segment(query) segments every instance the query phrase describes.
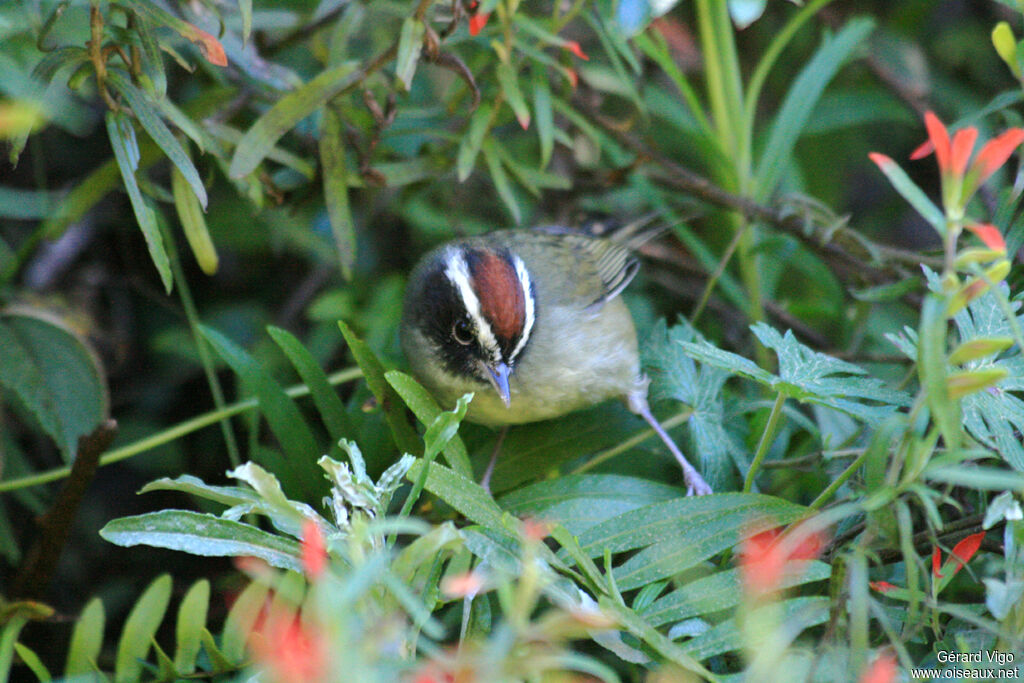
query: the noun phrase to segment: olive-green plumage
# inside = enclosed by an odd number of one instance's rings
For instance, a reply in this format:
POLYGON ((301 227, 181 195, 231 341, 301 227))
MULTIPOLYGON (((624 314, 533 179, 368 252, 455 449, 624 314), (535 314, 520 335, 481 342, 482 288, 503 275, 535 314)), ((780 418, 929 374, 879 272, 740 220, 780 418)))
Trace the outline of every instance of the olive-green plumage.
MULTIPOLYGON (((636 330, 629 311, 618 294, 628 285, 640 265, 629 249, 650 236, 620 232, 609 238, 593 237, 556 228, 504 231, 450 242, 426 254, 413 271, 407 286, 400 339, 412 371, 443 406, 450 408, 464 394, 473 392, 466 419, 494 427, 551 419, 617 397, 651 425, 681 465, 689 494, 708 494, 711 490, 650 412, 647 400, 647 380, 640 371, 636 330)), ((497 455, 496 449, 481 483, 486 487, 497 455)))
POLYGON ((520 230, 497 232, 449 243, 427 254, 412 273, 407 289, 401 341, 413 372, 444 406, 450 406, 464 393, 475 392, 466 419, 491 426, 531 422, 556 417, 610 398, 624 398, 640 381, 636 332, 630 313, 618 294, 636 272, 636 262, 626 247, 610 240, 579 235, 520 230), (509 378, 511 404, 507 407, 485 379, 451 375, 435 357, 442 351, 421 332, 415 321, 418 298, 422 296, 426 278, 453 250, 476 247, 504 249, 518 255, 528 270, 534 289, 536 320, 528 341, 509 378))

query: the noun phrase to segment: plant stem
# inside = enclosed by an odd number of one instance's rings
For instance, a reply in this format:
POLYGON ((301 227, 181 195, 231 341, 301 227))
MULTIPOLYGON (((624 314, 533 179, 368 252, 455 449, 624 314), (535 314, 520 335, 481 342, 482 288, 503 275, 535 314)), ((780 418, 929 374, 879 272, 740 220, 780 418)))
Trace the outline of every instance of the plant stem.
MULTIPOLYGON (((165 225, 162 231, 167 242, 173 276, 186 317, 215 406, 218 411, 224 410, 226 404, 223 389, 217 376, 214 362, 208 344, 199 331, 200 321, 193 297, 182 267, 179 253, 171 228, 165 225)), ((229 419, 225 418, 220 423, 221 429, 231 467, 236 468, 241 465, 240 451, 229 419)))
MULTIPOLYGON (((100 457, 99 465, 103 466, 124 460, 157 447, 229 417, 248 411, 258 406, 258 399, 252 398, 227 405, 222 408, 192 418, 152 435, 108 452, 100 457)), ((70 472, 70 467, 66 466, 31 475, 0 482, 0 493, 48 483, 66 477, 70 472)), ((358 368, 347 368, 328 375, 328 381, 333 385, 341 384, 360 377, 362 373, 358 368)), ((286 388, 286 394, 294 399, 310 394, 309 389, 304 383, 286 388)))
POLYGON ((842 473, 807 506, 811 509, 818 509, 828 501, 834 494, 861 466, 869 453, 869 449, 865 449, 860 455, 859 454, 842 473))
POLYGON ((760 468, 767 451, 775 436, 785 400, 785 396, 782 392, 778 392, 760 440, 753 460, 746 476, 744 483, 743 492, 750 492, 756 475, 760 468))

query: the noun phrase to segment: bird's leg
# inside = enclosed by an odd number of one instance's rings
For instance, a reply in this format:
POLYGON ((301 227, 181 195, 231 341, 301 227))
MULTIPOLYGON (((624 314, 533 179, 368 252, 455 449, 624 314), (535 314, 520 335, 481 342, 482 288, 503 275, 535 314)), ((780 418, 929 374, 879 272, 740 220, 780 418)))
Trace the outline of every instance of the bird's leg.
POLYGON ((643 418, 658 435, 681 466, 687 488, 687 496, 712 494, 713 491, 703 478, 688 461, 671 437, 660 424, 651 412, 647 397, 649 379, 642 377, 637 386, 627 397, 627 404, 631 411, 643 418))
POLYGON ((482 478, 480 484, 489 495, 491 493, 489 483, 499 454, 508 431, 509 427, 506 425, 500 432, 498 437, 489 462, 482 478))

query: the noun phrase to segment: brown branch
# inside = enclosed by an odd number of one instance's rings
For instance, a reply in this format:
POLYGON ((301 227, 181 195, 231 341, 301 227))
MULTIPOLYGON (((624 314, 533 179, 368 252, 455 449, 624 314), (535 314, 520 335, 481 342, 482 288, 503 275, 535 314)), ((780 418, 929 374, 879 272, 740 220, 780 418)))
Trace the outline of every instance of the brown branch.
POLYGON ((52 577, 84 494, 95 474, 100 456, 109 446, 116 434, 117 426, 115 420, 106 420, 92 432, 79 438, 77 452, 68 477, 50 509, 35 521, 39 532, 17 571, 11 587, 10 597, 41 600, 52 577))
POLYGON ((894 277, 904 277, 923 263, 939 269, 942 265, 940 260, 911 251, 872 242, 854 231, 842 226, 824 229, 809 225, 803 213, 776 206, 766 206, 748 198, 726 191, 707 178, 657 152, 616 123, 583 102, 576 101, 577 108, 593 122, 642 159, 657 166, 660 171, 653 179, 716 206, 737 211, 748 219, 767 223, 795 237, 813 250, 820 253, 848 279, 861 278, 873 283, 889 282, 894 277))

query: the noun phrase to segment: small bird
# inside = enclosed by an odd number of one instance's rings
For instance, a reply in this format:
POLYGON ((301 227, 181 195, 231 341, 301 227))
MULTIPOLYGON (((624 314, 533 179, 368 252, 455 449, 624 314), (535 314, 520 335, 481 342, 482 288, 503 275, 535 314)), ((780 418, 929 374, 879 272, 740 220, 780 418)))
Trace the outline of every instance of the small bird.
MULTIPOLYGON (((624 229, 601 238, 554 226, 529 230, 505 230, 448 242, 425 255, 413 270, 406 289, 400 335, 404 352, 415 376, 444 406, 452 406, 464 393, 475 392, 465 419, 488 426, 501 427, 555 418, 611 398, 619 398, 656 431, 682 467, 688 495, 703 495, 713 492, 653 416, 647 402, 648 379, 641 373, 635 325, 625 304, 618 296, 638 272, 639 262, 630 250, 650 237, 624 229)), ((487 487, 501 443, 501 436, 481 483, 487 487)))

